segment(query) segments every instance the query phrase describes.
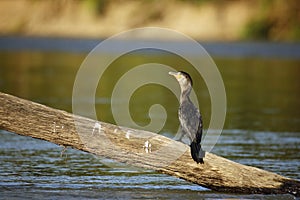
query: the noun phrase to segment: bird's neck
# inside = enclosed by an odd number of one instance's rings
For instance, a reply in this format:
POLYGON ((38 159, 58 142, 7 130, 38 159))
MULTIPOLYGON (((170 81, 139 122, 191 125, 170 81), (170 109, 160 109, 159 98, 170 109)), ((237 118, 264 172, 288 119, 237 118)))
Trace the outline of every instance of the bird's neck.
POLYGON ((181 88, 180 104, 181 103, 185 101, 190 101, 190 97, 189 99, 190 93, 192 88, 191 87, 189 88, 184 90, 181 88))

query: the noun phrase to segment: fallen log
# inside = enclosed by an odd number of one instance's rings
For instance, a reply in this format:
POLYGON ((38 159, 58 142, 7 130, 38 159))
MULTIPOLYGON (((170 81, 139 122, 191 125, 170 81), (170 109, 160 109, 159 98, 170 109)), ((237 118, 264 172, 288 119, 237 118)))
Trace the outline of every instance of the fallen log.
POLYGON ((300 182, 283 176, 253 167, 240 164, 207 152, 204 164, 196 164, 190 157, 189 146, 157 134, 141 130, 137 130, 118 126, 74 115, 64 111, 55 109, 36 103, 3 93, 0 93, 0 129, 16 133, 20 135, 27 136, 44 140, 60 145, 67 146, 131 165, 148 169, 152 169, 158 172, 178 177, 210 189, 221 192, 241 193, 254 194, 281 194, 288 193, 296 196, 300 196, 300 182))

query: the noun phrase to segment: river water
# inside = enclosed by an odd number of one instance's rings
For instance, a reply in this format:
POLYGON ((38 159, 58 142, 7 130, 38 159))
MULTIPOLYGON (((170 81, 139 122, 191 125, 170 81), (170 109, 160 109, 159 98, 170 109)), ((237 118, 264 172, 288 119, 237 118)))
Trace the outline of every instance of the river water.
MULTIPOLYGON (((227 100, 227 112, 225 124, 220 139, 213 149, 213 153, 237 162, 267 170, 292 178, 300 180, 300 80, 300 45, 295 44, 243 43, 205 43, 204 46, 213 58, 222 76, 226 90, 227 100)), ((174 177, 159 174, 154 171, 134 168, 126 165, 68 148, 65 150, 59 146, 43 141, 21 136, 0 129, 0 199, 147 199, 293 199, 292 195, 246 195, 218 193, 174 177)), ((76 73, 87 54, 99 41, 93 40, 78 40, 46 38, 27 38, 1 37, 0 42, 0 91, 8 93, 53 107, 72 112, 72 91, 76 73)), ((193 77, 197 77, 197 73, 190 69, 187 62, 183 59, 167 53, 142 51, 130 53, 115 60, 99 83, 95 98, 97 114, 100 120, 115 123, 111 110, 111 94, 116 83, 125 72, 139 65, 147 63, 162 63, 180 70, 189 71, 193 77)), ((174 136, 179 124, 177 116, 178 101, 166 88, 155 85, 145 85, 137 90, 132 97, 129 107, 132 118, 138 125, 146 125, 150 122, 148 111, 151 105, 158 103, 165 108, 168 115, 165 125, 159 133, 170 137, 174 136)), ((194 84, 194 90, 201 101, 200 105, 205 129, 211 117, 210 96, 200 77, 194 84)), ((112 47, 106 54, 116 53, 117 48, 112 47)), ((161 119, 161 115, 155 115, 154 118, 161 119)))

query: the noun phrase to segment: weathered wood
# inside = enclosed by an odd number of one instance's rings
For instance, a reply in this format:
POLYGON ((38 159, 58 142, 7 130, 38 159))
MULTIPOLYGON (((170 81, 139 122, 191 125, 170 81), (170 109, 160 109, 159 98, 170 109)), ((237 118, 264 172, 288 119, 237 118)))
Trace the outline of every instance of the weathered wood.
POLYGON ((299 197, 300 186, 300 182, 296 180, 290 179, 267 171, 252 167, 239 164, 218 156, 208 152, 205 158, 205 164, 196 164, 191 158, 188 146, 160 135, 150 132, 122 127, 78 116, 59 110, 55 109, 36 103, 18 98, 4 93, 0 93, 0 128, 17 134, 45 140, 60 145, 67 146, 126 163, 131 165, 155 170, 159 172, 178 177, 216 191, 222 192, 245 193, 278 194, 289 193, 299 197), (145 141, 151 142, 151 147, 145 148, 145 141))

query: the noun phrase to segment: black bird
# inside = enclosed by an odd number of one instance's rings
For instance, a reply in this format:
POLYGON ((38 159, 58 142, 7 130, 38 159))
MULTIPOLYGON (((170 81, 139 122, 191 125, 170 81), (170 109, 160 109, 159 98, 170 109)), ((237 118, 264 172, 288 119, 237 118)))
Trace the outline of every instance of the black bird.
POLYGON ((178 113, 180 124, 181 131, 179 141, 183 142, 182 139, 185 135, 190 141, 191 155, 194 161, 202 164, 204 163, 203 159, 206 153, 201 149, 202 129, 203 127, 201 115, 199 111, 191 101, 189 96, 192 89, 192 80, 189 74, 180 70, 179 72, 168 72, 175 77, 179 83, 181 90, 180 101, 180 105, 178 113))

